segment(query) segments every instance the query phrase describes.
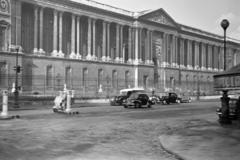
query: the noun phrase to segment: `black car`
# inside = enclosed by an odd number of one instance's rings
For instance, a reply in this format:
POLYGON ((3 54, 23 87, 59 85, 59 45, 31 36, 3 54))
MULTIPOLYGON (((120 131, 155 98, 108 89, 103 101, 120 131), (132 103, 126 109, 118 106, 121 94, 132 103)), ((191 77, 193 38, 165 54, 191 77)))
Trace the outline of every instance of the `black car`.
POLYGON ((115 96, 110 99, 110 105, 115 106, 122 105, 124 100, 128 98, 128 96, 126 95, 118 95, 120 96, 115 96))
POLYGON ((132 94, 131 94, 129 98, 127 98, 123 105, 124 105, 125 108, 132 107, 136 108, 140 108, 144 106, 148 107, 149 108, 151 107, 152 103, 150 100, 148 95, 144 93, 141 93, 137 92, 132 94))
POLYGON ((178 103, 182 102, 181 101, 181 98, 175 93, 174 92, 170 92, 168 93, 167 94, 167 95, 161 97, 160 100, 162 104, 178 103))

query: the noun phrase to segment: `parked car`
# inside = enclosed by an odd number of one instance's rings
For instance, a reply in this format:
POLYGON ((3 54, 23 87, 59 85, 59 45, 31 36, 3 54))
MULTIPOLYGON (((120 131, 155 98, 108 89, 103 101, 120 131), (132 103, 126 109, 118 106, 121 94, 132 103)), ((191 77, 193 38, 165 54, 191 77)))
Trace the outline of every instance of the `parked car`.
POLYGON ((130 98, 127 98, 123 104, 125 108, 133 107, 136 108, 140 108, 144 106, 148 107, 149 108, 150 108, 152 104, 150 100, 148 95, 146 93, 134 92, 136 93, 132 93, 129 97, 130 98))
POLYGON ((161 103, 164 104, 176 103, 180 103, 181 101, 181 99, 176 93, 172 92, 167 92, 169 93, 165 93, 167 94, 163 96, 160 98, 161 103))
POLYGON ((185 94, 180 94, 179 97, 181 103, 190 103, 192 101, 191 97, 185 94))
POLYGON ((159 96, 155 95, 151 95, 149 96, 149 100, 150 100, 152 104, 157 104, 161 102, 160 100, 161 98, 159 96))
POLYGON ((115 105, 122 105, 125 100, 133 93, 139 92, 143 92, 145 90, 142 88, 126 88, 128 89, 124 89, 120 90, 120 95, 116 96, 112 96, 114 97, 110 98, 110 105, 114 106, 115 105))
POLYGON ((111 98, 110 99, 110 105, 115 106, 122 105, 124 100, 128 98, 128 96, 126 95, 118 95, 120 96, 115 96, 111 98))

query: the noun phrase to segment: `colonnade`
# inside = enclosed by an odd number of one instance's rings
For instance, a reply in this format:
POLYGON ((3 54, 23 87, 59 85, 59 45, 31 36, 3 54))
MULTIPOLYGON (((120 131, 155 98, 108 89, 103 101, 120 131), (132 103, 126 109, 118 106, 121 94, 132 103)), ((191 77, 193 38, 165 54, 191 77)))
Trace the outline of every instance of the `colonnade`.
POLYGON ((163 59, 162 66, 167 67, 172 67, 186 69, 203 70, 218 71, 223 70, 223 62, 224 58, 223 47, 219 44, 208 43, 200 41, 183 38, 182 38, 178 36, 164 33, 163 36, 163 59))
MULTIPOLYGON (((59 11, 53 8, 53 18, 52 23, 53 27, 52 36, 53 42, 52 51, 50 55, 56 57, 62 57, 74 59, 82 59, 99 61, 106 61, 122 63, 137 63, 152 64, 152 37, 153 31, 145 28, 140 28, 133 25, 117 23, 118 22, 108 21, 94 17, 83 15, 79 15, 71 13, 68 13, 71 18, 70 30, 71 34, 69 50, 70 50, 70 53, 64 53, 63 48, 63 39, 66 37, 63 37, 63 16, 65 12, 59 11), (87 33, 86 40, 85 50, 83 51, 84 47, 82 41, 83 32, 87 33), (82 28, 82 18, 87 19, 85 25, 87 25, 86 29, 82 28), (100 33, 98 28, 97 21, 101 26, 102 29, 100 33), (97 34, 101 35, 101 38, 97 38, 97 34), (97 45, 97 41, 99 41, 102 43, 97 45), (114 42, 110 41, 114 38, 114 42), (136 46, 138 51, 136 53, 136 46)), ((44 12, 46 8, 39 6, 34 6, 34 44, 33 53, 43 55, 47 53, 43 48, 43 32, 44 16, 44 12)))

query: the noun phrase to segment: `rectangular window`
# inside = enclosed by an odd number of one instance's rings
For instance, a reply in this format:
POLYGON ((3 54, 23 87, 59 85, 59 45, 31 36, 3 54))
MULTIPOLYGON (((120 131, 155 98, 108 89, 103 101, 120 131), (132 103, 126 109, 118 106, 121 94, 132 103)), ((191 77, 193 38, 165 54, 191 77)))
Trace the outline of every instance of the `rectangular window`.
POLYGON ((46 71, 46 84, 47 88, 52 88, 53 86, 53 70, 52 66, 47 66, 46 71))
POLYGON ((72 86, 71 79, 71 67, 67 67, 65 70, 65 82, 68 89, 71 88, 72 88, 71 84, 72 86))

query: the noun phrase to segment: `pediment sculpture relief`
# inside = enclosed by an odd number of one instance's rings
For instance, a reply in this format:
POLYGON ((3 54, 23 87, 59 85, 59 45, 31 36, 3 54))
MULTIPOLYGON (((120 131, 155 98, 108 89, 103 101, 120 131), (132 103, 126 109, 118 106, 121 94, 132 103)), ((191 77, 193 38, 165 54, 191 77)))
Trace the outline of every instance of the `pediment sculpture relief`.
POLYGON ((7 0, 0 0, 0 12, 6 13, 10 13, 10 8, 9 1, 7 0))

